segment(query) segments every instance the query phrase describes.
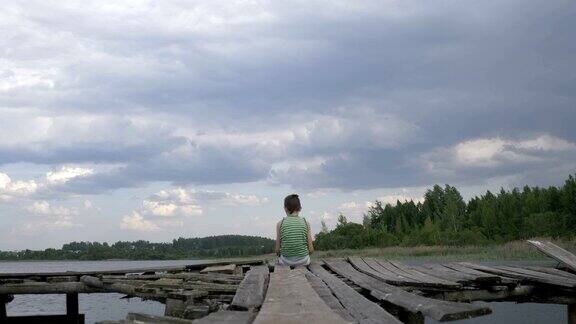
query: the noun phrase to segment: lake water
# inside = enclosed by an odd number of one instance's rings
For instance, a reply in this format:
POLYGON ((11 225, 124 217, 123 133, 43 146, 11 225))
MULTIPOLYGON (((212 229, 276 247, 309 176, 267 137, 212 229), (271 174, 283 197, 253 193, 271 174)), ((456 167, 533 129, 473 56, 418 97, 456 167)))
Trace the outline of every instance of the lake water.
MULTIPOLYGON (((173 260, 171 261, 65 261, 43 262, 0 262, 0 273, 29 272, 87 271, 94 270, 107 270, 154 267, 174 266, 203 263, 203 260, 173 260)), ((499 303, 485 303, 493 310, 493 314, 477 318, 452 323, 480 324, 485 323, 520 324, 533 324, 544 323, 551 324, 567 322, 566 306, 562 305, 499 303)), ((158 302, 150 301, 142 301, 138 298, 128 299, 119 299, 124 295, 118 294, 107 293, 103 294, 80 294, 79 301, 80 312, 85 314, 87 323, 92 323, 103 320, 115 320, 124 319, 128 312, 141 312, 158 315, 162 315, 164 311, 164 305, 158 302)), ((65 314, 65 295, 17 295, 13 301, 7 305, 8 315, 65 314)), ((530 264, 545 265, 554 264, 549 262, 529 262, 530 264)), ((506 262, 511 265, 526 264, 525 262, 506 262)), ((426 323, 438 323, 428 319, 426 323)))

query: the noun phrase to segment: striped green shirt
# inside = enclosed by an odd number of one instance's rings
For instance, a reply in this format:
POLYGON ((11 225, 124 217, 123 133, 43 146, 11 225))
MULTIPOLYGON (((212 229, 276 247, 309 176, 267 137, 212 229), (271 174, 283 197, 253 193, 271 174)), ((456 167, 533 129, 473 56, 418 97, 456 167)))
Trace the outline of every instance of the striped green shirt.
POLYGON ((283 219, 280 227, 281 245, 281 254, 285 257, 300 257, 308 255, 308 227, 305 219, 297 216, 288 216, 283 219))

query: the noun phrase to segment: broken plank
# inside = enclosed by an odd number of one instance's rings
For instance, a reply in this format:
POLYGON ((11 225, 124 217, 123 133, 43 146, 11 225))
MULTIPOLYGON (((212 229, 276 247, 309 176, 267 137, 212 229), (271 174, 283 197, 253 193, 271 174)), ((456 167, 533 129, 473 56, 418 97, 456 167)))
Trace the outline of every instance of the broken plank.
POLYGON ((472 263, 464 262, 460 262, 461 265, 468 267, 475 270, 487 272, 514 278, 522 281, 529 282, 537 282, 566 287, 574 287, 574 283, 572 283, 568 280, 557 276, 555 277, 551 275, 546 277, 543 272, 538 274, 517 268, 501 266, 497 266, 491 267, 472 263))
POLYGON ((234 296, 231 306, 232 309, 248 310, 249 309, 259 308, 264 301, 269 280, 269 268, 265 265, 261 265, 259 266, 253 266, 246 274, 243 280, 238 287, 234 296))
POLYGON ((436 320, 442 321, 463 319, 485 315, 491 313, 490 308, 469 304, 444 301, 424 297, 408 292, 396 287, 359 272, 348 263, 343 260, 325 260, 327 266, 332 270, 342 276, 347 278, 359 286, 369 291, 372 296, 379 299, 393 304, 403 308, 410 312, 415 313, 419 312, 436 320))
POLYGON ((270 274, 270 282, 263 305, 254 322, 255 324, 272 323, 281 323, 285 324, 292 323, 336 324, 341 323, 347 323, 328 306, 323 301, 309 284, 305 276, 303 269, 295 269, 288 271, 280 271, 270 274))
POLYGON ((477 276, 477 282, 481 278, 488 281, 493 280, 500 282, 504 284, 515 284, 519 281, 513 278, 497 275, 496 274, 479 271, 468 267, 466 267, 459 263, 455 262, 454 262, 444 264, 443 265, 456 271, 477 276))
POLYGON ((536 248, 543 253, 560 262, 566 265, 570 270, 576 271, 576 256, 570 252, 553 243, 549 241, 527 240, 527 242, 536 248))
POLYGON ((357 321, 362 324, 391 323, 401 323, 401 322, 377 304, 372 302, 323 268, 320 264, 314 262, 308 266, 311 272, 325 283, 350 315, 357 321))
POLYGON ((258 313, 243 311, 222 310, 220 311, 214 312, 207 316, 196 320, 194 320, 194 324, 249 324, 253 322, 257 314, 258 313))
POLYGON ((350 314, 343 306, 341 303, 335 296, 327 285, 319 278, 311 272, 307 270, 305 275, 309 282, 312 287, 316 292, 332 310, 342 317, 345 321, 353 322, 354 320, 350 314))
POLYGON ((200 273, 218 273, 235 274, 236 265, 234 264, 228 264, 226 265, 210 266, 205 268, 200 271, 200 273))

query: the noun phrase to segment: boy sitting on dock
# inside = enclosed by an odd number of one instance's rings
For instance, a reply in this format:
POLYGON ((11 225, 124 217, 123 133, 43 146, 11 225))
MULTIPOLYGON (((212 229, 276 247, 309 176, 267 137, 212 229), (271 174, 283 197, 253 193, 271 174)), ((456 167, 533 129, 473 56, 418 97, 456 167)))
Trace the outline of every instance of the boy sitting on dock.
POLYGON ((309 223, 304 218, 299 216, 301 209, 301 204, 297 194, 291 194, 284 199, 284 208, 287 216, 277 223, 276 230, 277 235, 276 242, 276 253, 278 256, 278 262, 280 265, 295 266, 306 265, 310 264, 310 255, 313 251, 313 247, 312 236, 309 223))

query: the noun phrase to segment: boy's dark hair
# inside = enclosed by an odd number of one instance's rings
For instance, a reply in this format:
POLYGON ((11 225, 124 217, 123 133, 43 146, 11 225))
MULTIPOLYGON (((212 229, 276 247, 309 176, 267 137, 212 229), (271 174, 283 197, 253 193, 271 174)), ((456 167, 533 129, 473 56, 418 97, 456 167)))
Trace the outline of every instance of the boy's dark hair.
POLYGON ((287 196, 286 196, 284 200, 284 206, 289 213, 292 213, 297 212, 301 210, 301 205, 299 197, 297 194, 292 194, 287 196))

